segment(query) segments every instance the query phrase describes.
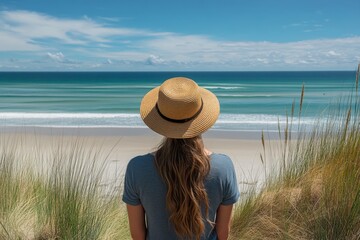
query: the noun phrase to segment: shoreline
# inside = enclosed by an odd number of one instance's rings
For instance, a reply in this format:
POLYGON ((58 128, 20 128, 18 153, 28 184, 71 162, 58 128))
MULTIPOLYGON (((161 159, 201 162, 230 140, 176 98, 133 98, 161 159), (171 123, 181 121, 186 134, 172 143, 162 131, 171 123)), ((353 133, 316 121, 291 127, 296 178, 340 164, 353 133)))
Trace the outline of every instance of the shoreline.
MULTIPOLYGON (((127 164, 133 157, 154 151, 162 139, 162 136, 157 134, 146 128, 60 128, 38 127, 0 127, 0 143, 7 142, 15 146, 19 142, 18 153, 34 159, 51 154, 54 149, 61 147, 65 152, 76 146, 80 143, 82 149, 86 152, 95 152, 99 151, 99 161, 106 158, 106 166, 104 180, 105 185, 114 183, 117 179, 121 178, 126 168, 127 164)), ((237 131, 217 130, 211 129, 203 135, 205 145, 211 152, 226 154, 232 159, 237 174, 237 178, 241 192, 245 195, 249 187, 255 185, 259 186, 265 180, 265 167, 269 170, 274 163, 271 156, 267 160, 265 165, 260 161, 260 154, 263 154, 263 149, 261 141, 261 131, 237 131)), ((50 158, 39 163, 35 159, 33 164, 36 168, 39 166, 51 166, 52 159, 50 158)), ((279 142, 276 138, 275 132, 272 140, 265 135, 267 147, 271 144, 279 145, 279 142)))
MULTIPOLYGON (((128 136, 148 136, 152 137, 161 136, 146 127, 64 127, 30 126, 0 126, 0 134, 30 134, 54 136, 67 136, 90 137, 105 137, 128 136)), ((256 140, 261 141, 262 130, 233 130, 215 129, 211 129, 203 134, 203 138, 235 139, 248 140, 256 140)), ((279 135, 277 131, 267 131, 263 130, 266 139, 273 140, 279 140, 279 135)), ((294 131, 293 134, 297 134, 294 131)))

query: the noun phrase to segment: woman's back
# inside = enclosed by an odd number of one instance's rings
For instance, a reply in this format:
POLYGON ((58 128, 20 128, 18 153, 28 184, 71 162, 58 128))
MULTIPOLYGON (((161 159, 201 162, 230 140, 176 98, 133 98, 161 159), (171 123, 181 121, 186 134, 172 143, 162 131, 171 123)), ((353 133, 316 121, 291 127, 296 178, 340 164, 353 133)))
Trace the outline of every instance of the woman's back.
MULTIPOLYGON (((123 200, 126 203, 132 205, 142 205, 146 213, 147 231, 147 240, 174 239, 178 238, 173 226, 169 221, 169 214, 166 208, 166 198, 167 188, 164 182, 158 172, 155 163, 155 156, 151 154, 149 154, 133 158, 129 163, 126 171, 123 200)), ((231 159, 226 155, 214 153, 210 155, 210 171, 204 182, 205 188, 208 196, 209 206, 208 220, 215 222, 216 211, 220 205, 229 205, 235 203, 239 196, 234 168, 231 159)), ((216 239, 216 233, 212 226, 205 220, 205 230, 203 239, 216 239)))

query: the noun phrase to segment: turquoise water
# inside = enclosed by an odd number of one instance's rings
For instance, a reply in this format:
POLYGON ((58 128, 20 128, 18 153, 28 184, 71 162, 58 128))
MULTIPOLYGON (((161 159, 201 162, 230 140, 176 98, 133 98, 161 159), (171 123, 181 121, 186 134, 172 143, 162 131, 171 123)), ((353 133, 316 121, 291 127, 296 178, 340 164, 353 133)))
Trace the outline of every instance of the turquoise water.
POLYGON ((221 106, 221 114, 217 123, 214 127, 220 129, 247 130, 276 129, 278 120, 282 125, 285 121, 285 114, 291 110, 291 105, 294 100, 298 106, 302 85, 305 84, 305 92, 303 122, 310 125, 319 114, 327 108, 336 105, 336 99, 349 95, 355 82, 355 72, 350 71, 334 72, 327 72, 40 72, 19 73, 11 72, 0 72, 0 126, 65 126, 88 127, 144 127, 138 115, 138 110, 141 99, 144 94, 167 79, 176 76, 182 76, 192 78, 201 86, 210 90, 218 96, 221 106))

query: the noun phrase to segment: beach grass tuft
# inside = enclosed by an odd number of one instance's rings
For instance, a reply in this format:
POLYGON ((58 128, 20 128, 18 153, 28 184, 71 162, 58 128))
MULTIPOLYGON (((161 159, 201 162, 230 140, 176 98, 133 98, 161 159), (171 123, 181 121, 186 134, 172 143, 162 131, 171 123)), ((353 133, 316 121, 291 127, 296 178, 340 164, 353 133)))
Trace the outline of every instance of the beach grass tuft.
POLYGON ((360 68, 360 64, 359 62, 356 74, 356 80, 355 91, 358 92, 359 80, 360 68))
POLYGON ((20 139, 2 138, 1 144, 0 167, 0 192, 1 196, 0 201, 0 239, 129 239, 128 227, 125 207, 120 200, 120 187, 103 187, 104 169, 107 160, 104 154, 94 146, 91 150, 85 149, 83 140, 76 139, 68 143, 62 142, 48 149, 37 149, 38 154, 24 157, 19 146, 20 139), (50 163, 43 168, 36 169, 24 163, 50 163), (22 167, 17 163, 23 163, 22 167))
MULTIPOLYGON (((231 239, 345 239, 354 240, 360 238, 360 114, 359 110, 360 100, 357 93, 339 103, 337 109, 332 109, 322 115, 314 128, 306 131, 300 124, 296 139, 291 137, 292 127, 293 109, 283 130, 279 128, 279 137, 283 136, 280 153, 272 157, 280 160, 280 164, 267 177, 266 182, 255 191, 253 190, 242 198, 234 213, 231 239)), ((304 85, 302 89, 299 111, 301 115, 304 92, 304 85)), ((358 81, 359 69, 357 73, 356 84, 358 81)), ((262 136, 262 144, 265 144, 262 136)))

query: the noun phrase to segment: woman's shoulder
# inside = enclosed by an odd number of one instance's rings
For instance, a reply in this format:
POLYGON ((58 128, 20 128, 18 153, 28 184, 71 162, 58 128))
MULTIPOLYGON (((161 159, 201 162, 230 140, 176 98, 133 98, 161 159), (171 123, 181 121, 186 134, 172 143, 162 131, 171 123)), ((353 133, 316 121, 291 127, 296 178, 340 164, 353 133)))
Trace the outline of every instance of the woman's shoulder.
POLYGON ((231 158, 227 155, 222 153, 213 153, 209 156, 211 157, 211 161, 214 162, 223 163, 221 164, 228 163, 232 163, 232 162, 231 158))
POLYGON ((154 157, 151 153, 146 153, 148 154, 140 155, 136 156, 131 159, 128 164, 128 168, 136 168, 136 169, 140 167, 140 168, 153 163, 152 162, 152 161, 154 157))
POLYGON ((228 155, 220 153, 214 153, 210 155, 211 159, 211 167, 215 170, 219 170, 223 172, 232 171, 233 168, 234 170, 234 166, 233 163, 231 159, 228 155))

